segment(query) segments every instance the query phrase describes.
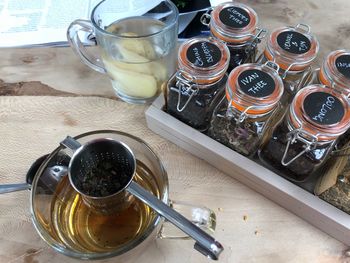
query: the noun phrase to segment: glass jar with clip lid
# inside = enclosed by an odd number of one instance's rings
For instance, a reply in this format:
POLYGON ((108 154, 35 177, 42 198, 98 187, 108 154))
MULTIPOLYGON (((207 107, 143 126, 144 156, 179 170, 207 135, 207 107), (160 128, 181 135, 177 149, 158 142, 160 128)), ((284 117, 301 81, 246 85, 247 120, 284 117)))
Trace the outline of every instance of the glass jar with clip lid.
POLYGON ((201 18, 201 23, 209 27, 212 36, 226 43, 230 51, 231 56, 230 61, 229 71, 241 64, 255 62, 258 45, 265 36, 267 31, 257 27, 258 21, 258 17, 255 11, 250 7, 244 4, 232 2, 226 2, 220 4, 204 13, 201 18))
POLYGON ((310 75, 305 82, 307 84, 322 84, 337 89, 346 96, 350 97, 350 50, 337 50, 328 54, 324 60, 321 67, 314 70, 310 75))
POLYGON ((269 127, 271 127, 273 119, 279 109, 279 101, 283 93, 283 83, 278 74, 278 66, 272 62, 268 62, 264 65, 256 64, 246 64, 239 66, 232 70, 229 76, 226 87, 226 94, 214 110, 213 115, 208 133, 209 136, 236 151, 246 156, 253 156, 257 151, 258 147, 268 133, 269 127))
POLYGON ((319 49, 319 44, 316 38, 309 32, 311 31, 310 26, 303 24, 298 24, 293 27, 285 27, 279 28, 273 31, 268 38, 267 45, 262 56, 259 59, 260 62, 273 61, 280 66, 280 74, 283 80, 285 88, 285 94, 283 97, 283 104, 289 104, 294 96, 303 85, 303 81, 311 71, 311 65, 318 53, 319 49))
POLYGON ((350 51, 344 50, 337 50, 332 52, 328 55, 324 61, 322 66, 319 71, 318 77, 319 83, 331 87, 338 89, 342 93, 349 98, 350 96, 350 51))
POLYGON ((178 57, 178 70, 169 80, 167 84, 166 97, 166 111, 173 116, 185 123, 203 132, 208 128, 210 119, 214 108, 224 91, 224 87, 227 79, 226 73, 230 56, 228 48, 221 42, 213 38, 193 38, 183 43, 179 48, 178 57))
POLYGON ((350 126, 350 109, 346 97, 335 90, 322 85, 310 85, 300 90, 294 98, 285 117, 273 131, 272 137, 263 145, 259 151, 259 156, 262 162, 277 173, 291 181, 300 182, 307 180, 328 158, 339 136, 343 134, 350 126))
MULTIPOLYGON (((336 89, 341 93, 345 95, 349 100, 350 96, 350 50, 337 50, 328 54, 324 60, 321 67, 314 70, 309 76, 306 81, 306 84, 322 84, 332 88, 336 89)), ((342 135, 337 144, 336 148, 340 151, 349 140, 350 142, 350 131, 348 131, 342 135)))

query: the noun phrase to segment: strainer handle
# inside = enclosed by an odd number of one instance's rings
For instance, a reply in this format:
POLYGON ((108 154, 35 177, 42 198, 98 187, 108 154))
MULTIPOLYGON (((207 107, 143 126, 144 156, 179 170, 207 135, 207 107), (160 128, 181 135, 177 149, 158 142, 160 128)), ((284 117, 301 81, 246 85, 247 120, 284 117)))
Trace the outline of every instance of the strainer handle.
POLYGON ((206 256, 214 260, 218 260, 219 255, 223 250, 223 246, 211 236, 207 233, 195 225, 179 213, 167 205, 150 193, 133 181, 129 185, 126 190, 133 195, 152 208, 158 213, 195 240, 196 242, 194 248, 206 256))
POLYGON ((18 184, 8 184, 0 185, 0 194, 13 192, 18 191, 27 190, 31 188, 31 185, 27 183, 22 183, 18 184))
POLYGON ((60 144, 74 151, 75 151, 82 146, 81 145, 81 144, 73 138, 71 136, 67 136, 61 143, 60 141, 60 144))

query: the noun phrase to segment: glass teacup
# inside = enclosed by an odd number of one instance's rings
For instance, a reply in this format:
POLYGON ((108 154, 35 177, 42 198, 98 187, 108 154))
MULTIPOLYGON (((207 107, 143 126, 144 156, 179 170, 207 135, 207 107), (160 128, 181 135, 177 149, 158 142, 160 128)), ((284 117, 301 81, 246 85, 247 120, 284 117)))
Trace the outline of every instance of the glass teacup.
POLYGON ((70 44, 85 64, 98 71, 109 75, 116 95, 126 102, 135 103, 144 103, 152 101, 161 91, 162 86, 175 71, 176 63, 176 49, 178 25, 178 11, 175 5, 170 1, 162 0, 152 1, 153 5, 146 1, 141 4, 131 0, 116 1, 112 0, 103 0, 92 10, 91 21, 77 19, 68 27, 67 37, 70 44), (81 32, 86 32, 95 37, 100 53, 100 58, 95 57, 89 53, 82 43, 79 37, 81 32))
MULTIPOLYGON (((166 230, 170 228, 172 236, 161 231, 164 221, 159 215, 140 201, 135 200, 130 207, 117 213, 105 214, 95 211, 84 202, 80 194, 70 185, 67 175, 48 180, 43 178, 44 172, 48 167, 68 166, 70 151, 63 147, 58 147, 49 156, 38 171, 33 182, 31 196, 31 212, 34 225, 42 238, 54 249, 68 256, 83 259, 98 259, 116 256, 121 262, 137 257, 144 248, 157 237, 185 237, 177 231, 171 230, 171 226, 167 224, 166 230)), ((145 142, 133 136, 118 131, 93 131, 75 137, 81 144, 99 138, 110 138, 121 141, 128 145, 134 153, 137 160, 137 168, 135 180, 167 204, 171 203, 168 196, 168 178, 165 170, 157 156, 145 142)), ((212 232, 215 228, 215 214, 209 209, 202 207, 195 207, 178 202, 174 202, 174 207, 202 228, 212 232)))

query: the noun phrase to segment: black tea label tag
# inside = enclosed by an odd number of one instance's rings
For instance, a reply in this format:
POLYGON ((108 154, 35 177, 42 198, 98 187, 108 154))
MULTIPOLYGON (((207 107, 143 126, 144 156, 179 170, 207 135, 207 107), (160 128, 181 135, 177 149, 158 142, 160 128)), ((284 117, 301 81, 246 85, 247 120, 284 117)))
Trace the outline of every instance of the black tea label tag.
POLYGON ((275 88, 275 83, 272 77, 268 74, 260 70, 252 69, 254 70, 247 70, 242 72, 238 77, 238 81, 242 91, 248 95, 254 97, 260 98, 265 97, 270 95, 274 92, 275 88))
POLYGON ((309 39, 301 33, 292 31, 287 31, 280 33, 277 37, 277 42, 280 47, 284 50, 294 54, 303 54, 309 51, 311 47, 311 44, 309 39))
POLYGON ((219 18, 223 24, 230 27, 237 28, 243 28, 247 26, 250 22, 250 17, 248 13, 243 9, 238 7, 226 7, 221 10, 219 14, 219 18))
POLYGON ((344 115, 345 111, 343 106, 340 100, 334 96, 328 93, 322 92, 316 92, 311 94, 310 94, 305 98, 304 103, 304 109, 307 115, 315 122, 319 124, 326 125, 330 125, 335 124, 341 121, 344 115))
POLYGON ((203 41, 195 43, 188 48, 186 55, 188 60, 193 64, 198 67, 204 68, 211 67, 217 64, 221 59, 222 55, 220 49, 215 45, 209 42, 203 41))
POLYGON ((344 75, 345 77, 350 78, 350 55, 342 55, 338 57, 335 62, 335 65, 338 71, 344 75))

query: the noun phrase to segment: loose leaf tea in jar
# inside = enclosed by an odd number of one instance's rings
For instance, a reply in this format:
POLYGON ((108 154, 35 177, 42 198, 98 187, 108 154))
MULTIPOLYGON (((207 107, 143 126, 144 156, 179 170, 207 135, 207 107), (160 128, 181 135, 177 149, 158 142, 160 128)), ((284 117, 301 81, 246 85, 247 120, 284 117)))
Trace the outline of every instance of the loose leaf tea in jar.
POLYGON ((319 44, 317 40, 310 32, 310 27, 307 25, 299 24, 294 27, 284 27, 274 30, 270 35, 268 39, 266 48, 260 61, 262 62, 269 61, 273 61, 280 66, 280 74, 283 80, 285 89, 285 93, 283 97, 283 104, 289 104, 302 85, 302 80, 312 71, 310 66, 318 54, 319 48, 319 44))
POLYGON ((265 35, 266 31, 257 27, 258 21, 258 17, 255 11, 250 7, 243 4, 231 2, 227 2, 217 5, 212 11, 210 10, 201 17, 201 22, 209 27, 212 36, 226 43, 230 51, 231 56, 230 61, 229 71, 241 64, 255 62, 256 53, 258 44, 265 35))
POLYGON ((236 151, 246 156, 250 156, 254 155, 267 132, 268 127, 272 125, 272 118, 279 108, 279 101, 283 93, 283 84, 273 63, 269 62, 265 65, 255 64, 245 64, 237 67, 230 73, 226 87, 226 94, 214 110, 213 115, 208 133, 209 136, 236 151))
POLYGON ((259 151, 259 156, 263 163, 276 172, 290 180, 298 182, 304 181, 324 163, 332 150, 339 136, 343 134, 350 126, 350 110, 346 97, 340 94, 333 89, 320 85, 310 85, 300 90, 296 95, 284 119, 274 130, 271 138, 263 146, 259 151))
POLYGON ((222 42, 212 38, 192 38, 181 45, 179 49, 178 66, 178 71, 170 79, 167 84, 166 99, 166 109, 168 113, 187 124, 201 131, 207 130, 213 109, 223 93, 227 77, 226 73, 230 56, 228 49, 222 42))

